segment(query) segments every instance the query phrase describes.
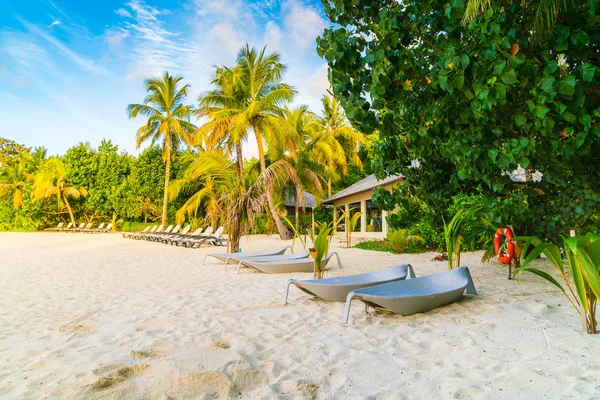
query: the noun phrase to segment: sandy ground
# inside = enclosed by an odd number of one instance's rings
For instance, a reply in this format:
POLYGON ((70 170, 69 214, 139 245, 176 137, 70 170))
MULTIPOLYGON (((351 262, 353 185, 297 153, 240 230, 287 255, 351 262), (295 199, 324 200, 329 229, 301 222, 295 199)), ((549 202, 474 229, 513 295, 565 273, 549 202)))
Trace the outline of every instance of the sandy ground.
MULTIPOLYGON (((266 275, 246 270, 237 275, 216 262, 201 266, 204 255, 215 249, 191 250, 142 241, 127 240, 116 234, 94 235, 50 233, 0 233, 0 399, 206 399, 210 398, 329 399, 361 398, 376 399, 591 399, 600 397, 600 336, 583 335, 580 321, 568 302, 553 287, 534 276, 524 276, 521 282, 506 280, 506 270, 498 264, 480 265, 480 253, 462 255, 465 264, 470 267, 479 295, 428 313, 408 317, 378 313, 368 316, 359 302, 354 305, 349 326, 341 324, 343 304, 318 301, 293 288, 288 306, 281 305, 287 276, 266 275)), ((445 262, 431 262, 434 254, 396 255, 352 249, 339 249, 345 269, 331 271, 328 276, 354 274, 411 262, 419 276, 447 270, 445 262)), ((242 241, 244 251, 283 245, 275 238, 255 237, 242 241)), ((300 278, 311 278, 310 274, 294 274, 300 278)))

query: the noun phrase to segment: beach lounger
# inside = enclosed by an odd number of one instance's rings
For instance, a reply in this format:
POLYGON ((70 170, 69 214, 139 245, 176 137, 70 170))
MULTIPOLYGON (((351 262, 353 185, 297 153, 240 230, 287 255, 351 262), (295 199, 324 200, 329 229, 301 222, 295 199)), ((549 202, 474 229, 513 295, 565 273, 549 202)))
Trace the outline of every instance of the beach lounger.
POLYGON ((130 232, 126 232, 122 233, 122 237, 126 238, 130 238, 132 236, 136 234, 144 233, 148 232, 151 228, 151 226, 149 225, 141 231, 130 232))
POLYGON ((102 230, 103 230, 105 223, 101 223, 100 225, 95 228, 85 229, 84 228, 83 233, 96 233, 102 230))
POLYGON ((44 231, 56 231, 61 230, 64 225, 63 221, 56 226, 57 227, 52 227, 44 229, 44 231))
POLYGON ((405 280, 354 290, 348 294, 343 319, 344 324, 348 321, 352 300, 357 299, 365 303, 367 308, 371 306, 385 309, 403 315, 410 315, 425 312, 460 300, 465 292, 473 295, 477 295, 469 270, 465 265, 446 272, 405 280))
POLYGON ((76 232, 84 228, 85 227, 85 223, 81 223, 79 226, 75 227, 69 227, 63 231, 67 232, 76 232))
POLYGON ((287 249, 291 249, 291 246, 286 246, 277 249, 249 252, 241 252, 223 253, 219 253, 207 254, 204 259, 203 264, 204 265, 208 257, 212 257, 224 262, 227 265, 229 261, 239 262, 241 258, 254 257, 271 256, 280 255, 284 254, 287 249))
POLYGON ((175 229, 174 230, 171 234, 162 237, 157 241, 160 241, 164 243, 168 243, 170 239, 178 238, 183 236, 187 237, 189 235, 187 235, 191 228, 191 225, 186 225, 181 232, 177 233, 175 229))
POLYGON ((114 224, 110 223, 100 230, 97 231, 97 233, 108 233, 112 231, 113 225, 114 224))
POLYGON ((221 246, 226 243, 226 239, 222 238, 222 234, 225 228, 221 225, 212 236, 205 233, 197 238, 195 238, 189 242, 186 243, 186 247, 195 248, 200 248, 204 243, 216 246, 221 246))
MULTIPOLYGON (((240 258, 237 267, 237 271, 238 275, 241 267, 243 265, 247 262, 252 262, 256 263, 265 262, 275 262, 291 260, 303 260, 301 259, 309 260, 310 255, 308 251, 304 251, 302 252, 293 254, 285 255, 265 256, 240 258)), ((225 264, 225 271, 227 268, 227 264, 225 264)), ((312 257, 310 260, 312 261, 312 257)))
POLYGON ((196 243, 200 242, 200 245, 207 239, 211 238, 214 231, 214 228, 210 225, 204 232, 202 235, 199 235, 195 237, 186 239, 181 242, 182 245, 186 247, 193 247, 196 243))
POLYGON ((161 235, 170 233, 173 228, 173 225, 169 225, 164 231, 161 230, 157 230, 155 233, 147 235, 141 236, 141 239, 152 241, 157 237, 160 237, 161 235))
POLYGON ((128 237, 129 238, 137 240, 141 240, 145 235, 152 234, 158 232, 160 232, 161 226, 159 225, 154 225, 149 231, 130 234, 128 237))
POLYGON ((79 232, 84 232, 91 229, 93 225, 93 223, 89 223, 85 225, 81 228, 78 228, 74 231, 79 232))
MULTIPOLYGON (((250 267, 260 272, 269 274, 282 273, 307 272, 314 272, 314 262, 312 258, 306 258, 306 259, 265 262, 254 262, 250 259, 244 261, 244 266, 250 267)), ((339 256, 336 252, 330 252, 326 258, 321 261, 322 265, 326 266, 334 255, 336 256, 339 268, 343 268, 339 256)))
POLYGON ((183 242, 189 239, 192 239, 201 235, 203 228, 198 228, 193 232, 189 234, 182 235, 174 237, 168 238, 167 243, 171 245, 179 246, 183 242))
POLYGON ((404 264, 390 268, 374 272, 353 275, 310 280, 289 279, 286 286, 284 301, 284 305, 287 304, 288 295, 290 286, 294 285, 307 294, 329 301, 345 301, 349 292, 363 288, 406 279, 408 277, 415 278, 414 272, 412 266, 408 264, 404 264))
POLYGON ((169 237, 175 234, 180 230, 181 226, 182 225, 178 224, 169 232, 166 231, 160 234, 154 235, 150 238, 147 240, 158 242, 163 240, 163 238, 169 237))

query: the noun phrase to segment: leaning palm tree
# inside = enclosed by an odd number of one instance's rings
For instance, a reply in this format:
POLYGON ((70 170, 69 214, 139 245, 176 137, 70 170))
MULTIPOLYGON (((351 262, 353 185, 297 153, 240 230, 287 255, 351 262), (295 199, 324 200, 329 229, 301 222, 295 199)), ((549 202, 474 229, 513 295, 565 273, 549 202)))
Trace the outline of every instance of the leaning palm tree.
MULTIPOLYGON (((239 166, 241 162, 241 144, 252 131, 257 144, 261 169, 264 173, 267 167, 266 159, 268 153, 273 154, 283 147, 291 130, 283 115, 283 105, 291 101, 296 92, 292 87, 282 82, 286 67, 281 63, 279 53, 266 54, 266 47, 259 51, 246 45, 238 53, 236 66, 232 68, 218 68, 214 83, 218 88, 199 97, 201 115, 208 117, 209 123, 200 129, 214 143, 226 143, 229 149, 236 149, 239 166)), ((290 234, 277 213, 270 188, 265 193, 267 209, 273 220, 282 239, 291 238, 290 234)))
POLYGON ((173 76, 166 72, 162 76, 145 80, 145 84, 148 94, 144 100, 143 104, 131 104, 126 108, 130 118, 136 118, 139 114, 147 118, 147 122, 136 133, 136 142, 138 150, 143 142, 151 140, 152 145, 158 142, 162 142, 162 156, 166 166, 162 217, 161 222, 164 227, 167 223, 168 190, 171 164, 177 151, 185 144, 191 144, 193 139, 193 132, 197 129, 190 121, 192 107, 183 104, 187 95, 190 86, 186 84, 181 87, 177 87, 183 78, 178 76, 173 76))
POLYGON ((35 201, 56 197, 58 208, 62 209, 66 206, 72 223, 75 227, 76 224, 72 210, 68 200, 69 197, 74 198, 78 198, 87 196, 87 190, 81 187, 73 187, 68 185, 67 173, 65 165, 59 158, 54 157, 48 159, 36 175, 34 180, 32 196, 32 200, 35 201))
MULTIPOLYGON (((339 170, 342 176, 347 174, 349 161, 362 168, 362 163, 358 153, 361 145, 365 142, 364 134, 354 129, 350 124, 343 109, 339 103, 334 97, 328 96, 324 96, 322 100, 323 108, 323 116, 321 119, 321 128, 325 137, 321 139, 323 145, 327 145, 328 149, 323 148, 323 154, 329 158, 330 168, 339 170), (339 152, 340 147, 344 151, 345 158, 340 157, 339 152)), ((328 195, 331 196, 331 187, 332 179, 328 179, 328 195)))
POLYGON ((205 212, 205 219, 210 221, 214 225, 220 222, 225 225, 228 235, 228 244, 233 251, 238 250, 240 237, 247 232, 252 224, 254 215, 262 209, 265 195, 276 185, 289 182, 298 187, 300 183, 291 165, 286 160, 280 160, 265 168, 254 182, 239 180, 237 164, 232 161, 221 151, 211 151, 201 151, 196 155, 191 155, 194 159, 185 171, 182 178, 172 181, 170 188, 170 196, 175 197, 181 194, 188 195, 188 200, 177 213, 178 222, 182 222, 187 216, 196 215, 198 209, 203 208, 205 212))

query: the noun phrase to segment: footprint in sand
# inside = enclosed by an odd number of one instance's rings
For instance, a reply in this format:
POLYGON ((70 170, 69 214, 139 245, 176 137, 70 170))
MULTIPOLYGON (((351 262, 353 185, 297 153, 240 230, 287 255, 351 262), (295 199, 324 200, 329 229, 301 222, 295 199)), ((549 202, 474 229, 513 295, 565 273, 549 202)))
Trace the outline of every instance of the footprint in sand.
POLYGON ((317 398, 319 391, 319 386, 315 384, 305 381, 299 381, 296 387, 297 392, 306 398, 310 400, 313 400, 317 398))
POLYGON ((185 374, 173 381, 171 385, 173 390, 172 396, 176 398, 183 394, 192 392, 197 394, 204 393, 214 397, 226 398, 236 397, 242 395, 224 373, 215 371, 208 371, 206 372, 185 374))
POLYGON ((229 342, 228 341, 224 341, 219 340, 215 341, 212 342, 211 346, 214 347, 225 349, 229 349, 231 347, 229 342))
POLYGON ((64 325, 60 327, 59 328, 59 332, 66 333, 70 333, 87 332, 93 329, 94 325, 90 324, 73 324, 71 325, 64 325))

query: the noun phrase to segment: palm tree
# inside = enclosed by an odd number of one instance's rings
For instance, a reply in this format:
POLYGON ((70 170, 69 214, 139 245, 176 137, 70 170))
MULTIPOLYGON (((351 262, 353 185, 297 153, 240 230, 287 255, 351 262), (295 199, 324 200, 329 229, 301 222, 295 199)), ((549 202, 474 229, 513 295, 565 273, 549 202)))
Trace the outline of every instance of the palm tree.
MULTIPOLYGON (((336 99, 330 96, 324 96, 322 100, 323 106, 323 116, 321 119, 321 131, 326 136, 320 139, 322 145, 326 145, 330 149, 322 148, 323 155, 327 156, 327 162, 331 170, 338 170, 341 176, 346 175, 348 170, 348 160, 362 168, 362 163, 358 153, 360 147, 365 141, 363 134, 352 127, 346 117, 344 110, 336 99), (339 153, 341 148, 346 156, 342 158, 339 153)), ((328 196, 331 196, 331 188, 332 178, 328 179, 328 196)))
POLYGON ((162 152, 163 160, 166 164, 162 217, 161 224, 166 227, 167 221, 168 190, 171 164, 177 151, 184 143, 191 144, 196 127, 190 122, 191 107, 183 104, 190 86, 186 84, 179 88, 178 85, 183 78, 178 76, 173 76, 166 72, 160 77, 146 79, 145 84, 148 94, 144 100, 143 104, 131 104, 126 108, 130 118, 136 118, 139 114, 147 118, 147 122, 136 133, 136 142, 138 150, 143 142, 151 140, 152 145, 162 141, 162 152))
MULTIPOLYGON (((292 100, 295 92, 293 88, 281 81, 286 68, 280 61, 280 57, 278 53, 266 54, 266 46, 260 52, 246 44, 238 54, 235 68, 218 68, 214 82, 218 88, 199 97, 201 114, 209 118, 209 123, 201 130, 210 137, 212 143, 226 143, 226 147, 237 150, 238 171, 242 174, 241 144, 252 131, 257 144, 261 169, 262 173, 267 169, 266 159, 267 153, 276 154, 286 140, 291 131, 283 116, 282 106, 292 100)), ((275 208, 270 187, 265 194, 267 208, 282 239, 290 239, 290 234, 282 222, 275 208)))
POLYGON ((190 195, 187 201, 177 213, 178 222, 183 221, 186 216, 196 215, 198 209, 203 206, 205 210, 205 217, 213 224, 220 222, 226 226, 229 237, 228 245, 232 251, 238 250, 240 237, 248 231, 253 221, 253 216, 261 210, 265 195, 276 185, 291 181, 296 188, 300 185, 299 181, 291 165, 284 160, 280 160, 272 164, 262 172, 254 182, 244 182, 239 179, 237 163, 230 160, 224 152, 215 150, 209 151, 201 151, 196 155, 189 155, 193 159, 185 171, 182 179, 174 180, 170 187, 170 196, 176 197, 180 194, 190 195))
POLYGON ((196 131, 197 144, 205 144, 207 149, 222 149, 227 155, 235 152, 238 175, 242 180, 244 176, 244 170, 242 148, 242 142, 248 136, 248 126, 243 123, 238 123, 243 116, 241 112, 244 106, 241 102, 243 98, 234 87, 234 82, 238 82, 240 78, 240 68, 217 67, 212 82, 214 89, 203 94, 198 98, 200 105, 196 113, 201 118, 206 116, 209 120, 196 131))
POLYGON ((67 197, 78 198, 87 196, 87 190, 81 187, 77 188, 68 185, 67 172, 64 163, 58 158, 54 157, 48 159, 40 170, 36 175, 34 180, 32 196, 32 201, 37 201, 50 198, 56 196, 58 206, 59 210, 66 206, 72 223, 76 225, 73 213, 67 197))
POLYGON ((28 171, 28 158, 29 153, 26 152, 4 164, 0 170, 0 198, 3 198, 9 195, 13 195, 13 208, 19 208, 24 205, 23 198, 23 190, 30 175, 28 171))
MULTIPOLYGON (((324 177, 328 174, 328 169, 327 165, 321 162, 322 157, 318 157, 319 153, 314 151, 315 147, 314 138, 319 136, 320 128, 319 118, 307 108, 306 104, 293 108, 284 107, 284 117, 293 130, 293 134, 288 136, 288 141, 286 146, 280 149, 280 153, 277 158, 285 158, 293 166, 302 186, 301 197, 296 191, 292 191, 294 199, 295 211, 295 228, 298 233, 299 229, 299 209, 303 199, 303 193, 308 192, 315 196, 318 201, 322 200, 324 177)), ((289 186, 284 188, 284 197, 289 193, 289 186)))

